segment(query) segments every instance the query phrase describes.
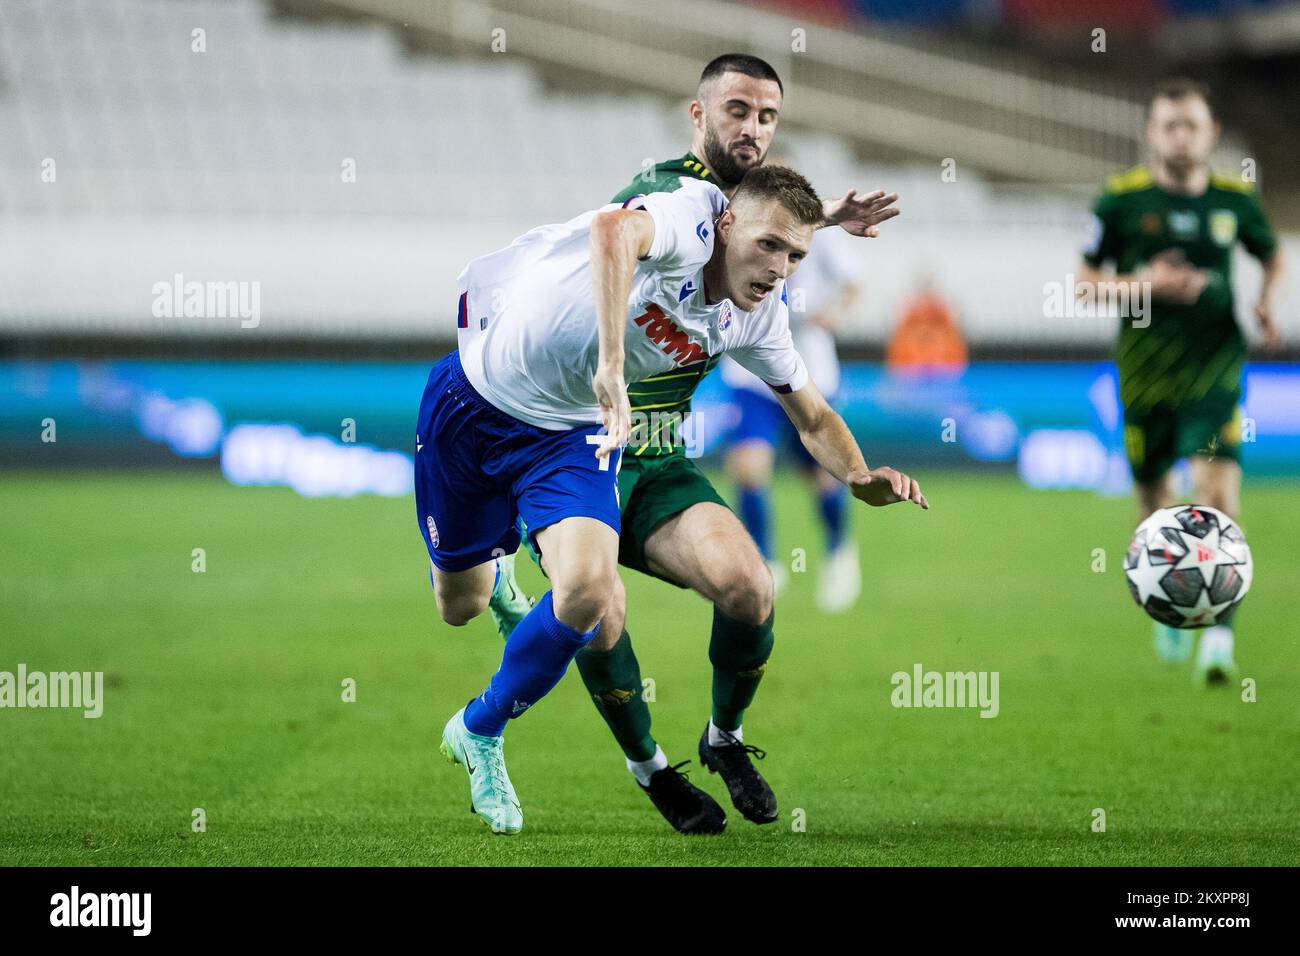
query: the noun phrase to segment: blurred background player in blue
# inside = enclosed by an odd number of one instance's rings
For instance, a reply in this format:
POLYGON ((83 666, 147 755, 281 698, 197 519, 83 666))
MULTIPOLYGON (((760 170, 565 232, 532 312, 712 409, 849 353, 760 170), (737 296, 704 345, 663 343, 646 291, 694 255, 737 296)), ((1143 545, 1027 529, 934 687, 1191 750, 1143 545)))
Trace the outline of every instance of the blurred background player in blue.
MULTIPOLYGON (((775 550, 771 490, 779 447, 796 464, 812 492, 824 538, 824 550, 819 569, 817 604, 827 614, 844 612, 855 604, 862 588, 858 549, 851 533, 845 488, 815 462, 800 442, 770 387, 728 357, 722 362, 722 374, 740 418, 727 437, 726 469, 737 487, 739 514, 771 569, 777 594, 789 583, 789 565, 775 550)), ((860 279, 864 264, 852 237, 835 230, 820 230, 804 263, 786 285, 794 345, 808 367, 811 378, 834 407, 840 385, 840 370, 833 330, 862 294, 860 279)), ((791 162, 789 155, 776 162, 791 162)))

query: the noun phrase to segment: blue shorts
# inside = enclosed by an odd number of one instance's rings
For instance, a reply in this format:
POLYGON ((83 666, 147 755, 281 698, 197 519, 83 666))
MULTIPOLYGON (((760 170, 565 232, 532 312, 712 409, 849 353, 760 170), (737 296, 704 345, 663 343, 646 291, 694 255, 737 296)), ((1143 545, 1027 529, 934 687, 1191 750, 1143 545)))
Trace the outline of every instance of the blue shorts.
POLYGON ((617 477, 622 449, 600 462, 587 438, 602 432, 600 424, 565 430, 549 430, 530 425, 496 408, 471 387, 455 351, 433 366, 420 404, 415 461, 415 490, 420 529, 434 565, 445 572, 465 571, 503 554, 513 554, 521 542, 516 519, 522 517, 531 535, 567 517, 582 516, 599 520, 620 531, 617 477))
POLYGON ((761 441, 775 449, 784 444, 800 468, 813 469, 820 466, 806 449, 780 403, 774 398, 767 398, 751 389, 737 387, 731 389, 731 400, 737 405, 740 412, 739 420, 728 435, 727 441, 732 446, 749 441, 761 441))

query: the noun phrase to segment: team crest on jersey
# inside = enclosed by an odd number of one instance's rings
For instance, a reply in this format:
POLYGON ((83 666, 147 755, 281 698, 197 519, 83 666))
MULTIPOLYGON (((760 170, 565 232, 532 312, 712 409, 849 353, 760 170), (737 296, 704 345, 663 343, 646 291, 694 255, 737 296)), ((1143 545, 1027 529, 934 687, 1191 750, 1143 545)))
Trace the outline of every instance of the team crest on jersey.
POLYGON ((1234 212, 1230 210, 1212 210, 1209 215, 1208 222, 1210 235, 1214 242, 1223 247, 1231 246, 1236 239, 1237 231, 1237 218, 1234 212))
POLYGON ((722 304, 720 317, 718 325, 719 331, 725 331, 730 327, 732 320, 732 312, 730 300, 724 300, 722 304))
POLYGON ((433 516, 426 516, 426 526, 428 531, 431 544, 436 549, 439 545, 439 534, 433 516))

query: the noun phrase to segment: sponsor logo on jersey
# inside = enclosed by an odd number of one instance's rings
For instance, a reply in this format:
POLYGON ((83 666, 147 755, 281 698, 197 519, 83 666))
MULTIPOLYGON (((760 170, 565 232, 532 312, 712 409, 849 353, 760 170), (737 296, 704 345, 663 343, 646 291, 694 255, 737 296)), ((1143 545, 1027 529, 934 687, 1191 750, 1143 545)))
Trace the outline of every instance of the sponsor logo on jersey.
POLYGON ((695 342, 666 315, 658 305, 648 303, 643 314, 634 320, 634 324, 642 329, 649 340, 655 344, 678 365, 689 364, 707 359, 709 356, 702 346, 695 342))
POLYGON ((1171 210, 1168 214, 1168 222, 1171 233, 1178 239, 1190 239, 1195 237, 1199 230, 1199 220, 1197 215, 1194 211, 1186 210, 1171 210))
POLYGON ((426 516, 426 526, 428 531, 431 544, 436 549, 439 545, 439 534, 433 516, 426 516))
POLYGON ((1237 218, 1234 212, 1230 210, 1212 210, 1209 215, 1208 223, 1210 236, 1218 245, 1225 247, 1231 246, 1235 241, 1237 233, 1237 218))

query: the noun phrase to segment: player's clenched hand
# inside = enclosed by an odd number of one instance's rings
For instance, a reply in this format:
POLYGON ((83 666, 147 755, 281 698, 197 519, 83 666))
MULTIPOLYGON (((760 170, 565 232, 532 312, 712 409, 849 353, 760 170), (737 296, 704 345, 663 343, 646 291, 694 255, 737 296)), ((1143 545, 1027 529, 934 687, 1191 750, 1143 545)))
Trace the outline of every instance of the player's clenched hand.
POLYGON ((1254 312, 1258 322, 1259 327, 1265 338, 1264 344, 1266 348, 1271 349, 1277 348, 1281 343, 1281 337, 1279 329, 1273 319, 1271 301, 1261 298, 1254 308, 1254 312))
POLYGON ((604 459, 613 451, 626 444, 630 436, 630 405, 622 371, 602 366, 593 376, 593 390, 601 411, 601 420, 606 432, 595 453, 597 458, 604 459))
POLYGON ((850 487, 854 496, 870 505, 881 506, 906 501, 911 501, 928 510, 928 501, 922 493, 917 482, 907 475, 889 467, 880 467, 868 471, 861 479, 850 479, 850 487))
POLYGON ((898 193, 886 194, 880 190, 860 196, 851 188, 842 199, 826 201, 823 205, 823 213, 827 222, 838 225, 853 235, 872 238, 878 237, 880 224, 899 215, 901 211, 892 205, 899 199, 898 193))
POLYGON ((1139 273, 1139 280, 1150 284, 1151 297, 1156 300, 1184 304, 1196 303, 1210 279, 1209 271, 1197 269, 1189 263, 1181 249, 1168 249, 1153 257, 1147 267, 1139 273))

